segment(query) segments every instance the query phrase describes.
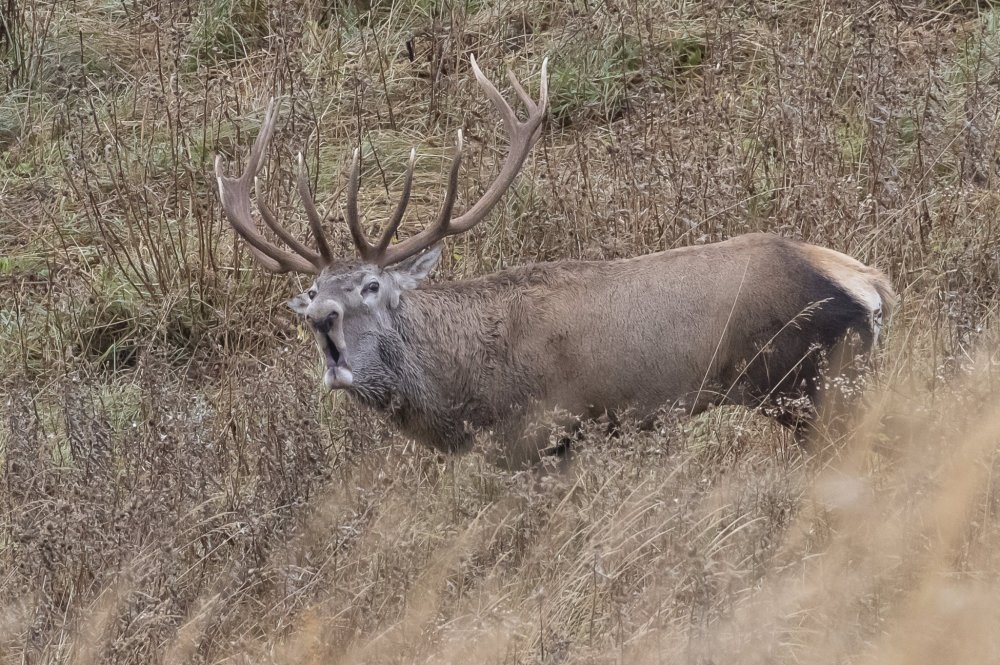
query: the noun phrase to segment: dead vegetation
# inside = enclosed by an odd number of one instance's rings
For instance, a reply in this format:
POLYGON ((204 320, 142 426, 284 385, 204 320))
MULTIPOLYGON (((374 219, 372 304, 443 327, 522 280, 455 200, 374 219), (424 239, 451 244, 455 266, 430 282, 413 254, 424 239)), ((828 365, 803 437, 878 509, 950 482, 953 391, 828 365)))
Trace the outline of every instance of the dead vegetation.
POLYGON ((24 2, 0 2, 0 412, 0 663, 378 663, 391 662, 979 663, 999 661, 1000 524, 993 476, 1000 432, 995 316, 1000 269, 999 174, 1000 12, 987 3, 704 3, 352 1, 24 2), (281 303, 297 281, 257 271, 221 218, 210 170, 217 151, 235 163, 245 157, 272 94, 282 102, 282 118, 268 165, 269 201, 305 237, 290 181, 295 152, 303 147, 336 248, 351 248, 336 196, 352 147, 363 150, 362 205, 372 228, 390 212, 411 144, 419 154, 407 236, 436 213, 455 129, 465 128, 467 148, 459 207, 495 172, 502 133, 467 70, 471 52, 496 81, 507 66, 524 75, 550 56, 553 104, 549 125, 524 174, 482 230, 451 242, 440 278, 462 277, 539 259, 626 256, 764 229, 833 247, 888 271, 902 297, 866 411, 846 437, 808 456, 762 418, 722 409, 692 420, 666 416, 657 431, 608 434, 599 423, 585 432, 573 462, 557 470, 509 475, 484 464, 482 454, 444 460, 395 436, 383 423, 320 390, 313 348, 281 303))

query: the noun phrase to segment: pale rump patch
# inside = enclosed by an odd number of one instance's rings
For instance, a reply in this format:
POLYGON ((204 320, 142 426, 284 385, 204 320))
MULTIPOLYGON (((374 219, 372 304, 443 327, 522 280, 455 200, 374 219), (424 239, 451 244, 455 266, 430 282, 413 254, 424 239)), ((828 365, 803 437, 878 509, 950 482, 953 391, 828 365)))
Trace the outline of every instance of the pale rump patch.
POLYGON ((876 343, 880 334, 885 312, 893 306, 893 291, 885 275, 878 270, 865 265, 851 257, 831 249, 816 246, 806 245, 802 249, 815 267, 846 291, 869 311, 871 329, 876 343))

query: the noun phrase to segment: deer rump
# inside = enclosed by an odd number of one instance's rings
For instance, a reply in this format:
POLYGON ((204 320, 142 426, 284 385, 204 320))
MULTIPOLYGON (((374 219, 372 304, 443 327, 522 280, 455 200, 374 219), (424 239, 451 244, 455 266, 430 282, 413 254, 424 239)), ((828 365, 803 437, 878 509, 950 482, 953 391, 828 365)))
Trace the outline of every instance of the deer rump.
POLYGON ((404 294, 390 328, 379 341, 384 357, 398 359, 398 380, 383 394, 354 391, 367 403, 388 410, 406 434, 444 451, 467 450, 480 433, 490 433, 503 465, 528 464, 552 443, 552 429, 533 427, 540 422, 561 425, 606 413, 628 413, 645 420, 666 406, 695 414, 715 404, 737 404, 758 410, 803 433, 814 421, 826 378, 855 370, 855 356, 867 356, 878 336, 883 315, 893 304, 892 290, 882 274, 838 252, 765 234, 751 234, 714 244, 677 249, 618 261, 562 261, 514 268, 477 279, 423 286, 404 294))

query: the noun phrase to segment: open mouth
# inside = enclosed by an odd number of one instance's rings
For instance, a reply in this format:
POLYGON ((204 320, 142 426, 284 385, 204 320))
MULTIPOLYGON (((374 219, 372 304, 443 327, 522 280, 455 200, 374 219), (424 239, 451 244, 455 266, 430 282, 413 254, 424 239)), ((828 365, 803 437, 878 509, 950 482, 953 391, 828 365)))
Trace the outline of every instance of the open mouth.
POLYGON ((347 387, 353 384, 353 376, 343 352, 331 338, 328 334, 317 334, 326 362, 326 370, 324 376, 324 383, 331 389, 347 387))
POLYGON ((341 353, 334 342, 329 337, 327 334, 321 334, 320 336, 323 346, 328 368, 336 366, 342 357, 341 353))

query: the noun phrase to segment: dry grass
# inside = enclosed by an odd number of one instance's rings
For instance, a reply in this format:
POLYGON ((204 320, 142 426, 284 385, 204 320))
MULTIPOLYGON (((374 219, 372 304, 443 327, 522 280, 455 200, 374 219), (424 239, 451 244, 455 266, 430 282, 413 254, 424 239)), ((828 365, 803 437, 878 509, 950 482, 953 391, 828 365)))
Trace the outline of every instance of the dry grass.
MULTIPOLYGON (((347 1, 202 0, 194 3, 0 1, 0 379, 4 425, 0 433, 0 663, 348 663, 421 662, 570 663, 979 663, 1000 661, 1000 522, 994 477, 1000 434, 995 317, 1000 277, 1000 200, 997 195, 1000 94, 1000 12, 985 3, 882 4, 781 2, 734 6, 718 3, 347 1), (237 162, 245 155, 270 95, 281 97, 283 117, 267 169, 271 202, 304 238, 289 178, 293 153, 304 146, 320 203, 331 209, 351 147, 364 150, 363 201, 372 226, 392 207, 410 144, 420 153, 410 232, 437 211, 454 130, 464 126, 468 139, 461 197, 469 201, 495 171, 502 144, 498 123, 467 69, 472 52, 496 80, 510 66, 531 84, 545 54, 553 65, 552 119, 521 180, 483 229, 451 243, 440 278, 467 276, 538 259, 624 256, 765 229, 831 246, 886 269, 903 297, 865 411, 846 438, 808 456, 762 418, 727 409, 610 439, 595 425, 569 465, 511 475, 487 466, 479 454, 445 460, 396 436, 378 419, 320 390, 313 349, 280 303, 298 281, 257 271, 221 219, 209 170, 216 151, 237 162)), ((333 243, 348 252, 347 229, 331 221, 333 243)))

